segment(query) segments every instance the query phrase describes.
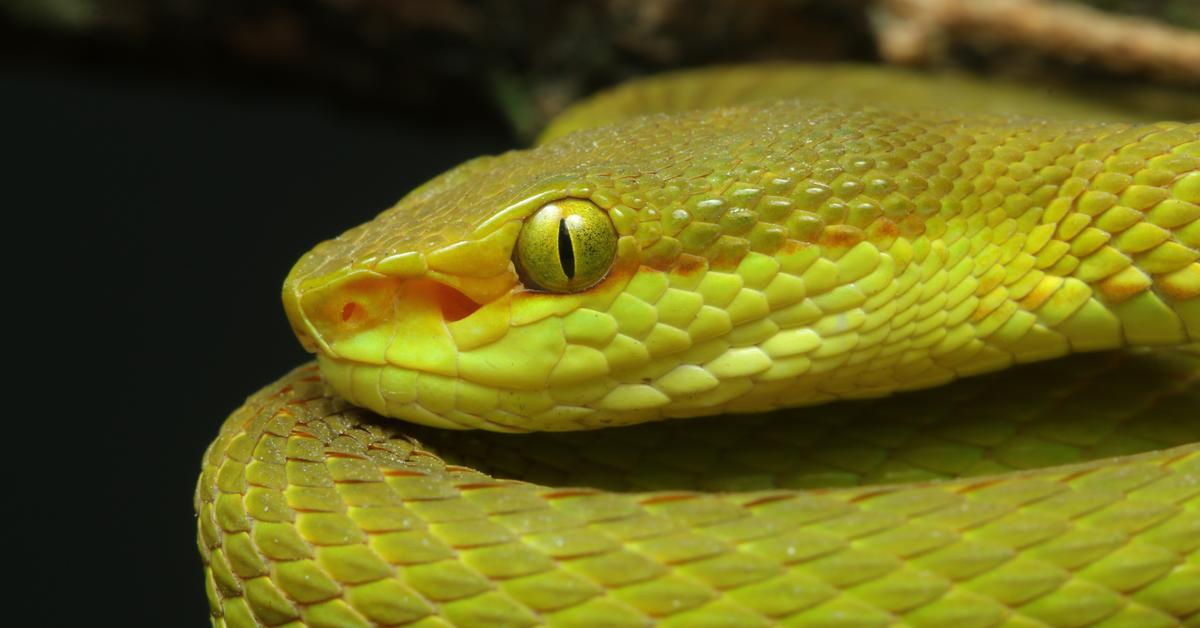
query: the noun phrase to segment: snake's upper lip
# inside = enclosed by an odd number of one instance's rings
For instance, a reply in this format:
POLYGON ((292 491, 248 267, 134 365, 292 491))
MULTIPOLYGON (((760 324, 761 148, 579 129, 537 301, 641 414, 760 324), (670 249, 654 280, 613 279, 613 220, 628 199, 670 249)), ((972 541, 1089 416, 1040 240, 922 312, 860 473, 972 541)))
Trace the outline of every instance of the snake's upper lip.
MULTIPOLYGON (((397 330, 403 329, 408 334, 442 335, 445 324, 463 319, 478 310, 482 304, 450 284, 427 276, 414 278, 388 276, 369 269, 349 272, 318 284, 300 285, 292 281, 286 282, 283 297, 285 310, 295 334, 306 350, 336 357, 363 358, 357 355, 340 356, 348 350, 347 343, 353 338, 368 335, 394 336, 397 330), (409 329, 418 318, 421 322, 417 329, 409 329)), ((388 348, 382 337, 368 342, 358 341, 349 353, 360 354, 363 348, 357 345, 374 345, 381 352, 388 348)))
POLYGON ((440 325, 460 320, 512 290, 519 282, 510 258, 522 222, 513 220, 494 226, 491 232, 478 238, 455 243, 430 252, 406 251, 354 262, 329 272, 329 242, 319 245, 297 263, 285 281, 283 289, 284 307, 294 332, 308 351, 335 355, 333 346, 337 339, 358 334, 381 323, 395 321, 401 324, 418 310, 434 304, 440 325))

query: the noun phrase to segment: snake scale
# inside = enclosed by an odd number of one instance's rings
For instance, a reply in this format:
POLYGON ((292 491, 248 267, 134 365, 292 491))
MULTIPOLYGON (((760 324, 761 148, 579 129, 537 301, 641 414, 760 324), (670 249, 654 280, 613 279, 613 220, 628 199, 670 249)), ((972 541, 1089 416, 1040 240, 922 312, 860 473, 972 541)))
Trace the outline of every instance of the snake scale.
POLYGON ((195 499, 213 625, 614 626, 995 626, 1200 626, 1200 350, 1200 149, 1200 124, 1109 122, 1063 105, 1046 118, 985 111, 1033 107, 986 86, 866 69, 787 66, 690 72, 636 82, 588 100, 563 114, 535 148, 471 160, 424 184, 377 218, 317 247, 298 262, 284 284, 284 306, 297 337, 319 358, 256 393, 227 419, 205 457, 195 499))

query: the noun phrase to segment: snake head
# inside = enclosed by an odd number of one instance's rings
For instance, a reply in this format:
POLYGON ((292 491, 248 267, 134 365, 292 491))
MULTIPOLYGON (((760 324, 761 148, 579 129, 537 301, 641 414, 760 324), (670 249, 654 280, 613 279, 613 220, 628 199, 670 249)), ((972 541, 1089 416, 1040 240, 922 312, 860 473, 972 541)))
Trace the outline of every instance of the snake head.
POLYGON ((314 248, 295 265, 284 284, 283 301, 291 326, 306 349, 316 353, 328 382, 340 394, 379 413, 443 427, 480 427, 499 430, 542 429, 562 425, 562 418, 592 415, 592 410, 554 398, 565 387, 592 386, 588 396, 605 389, 612 366, 600 350, 618 335, 614 318, 587 312, 604 311, 624 289, 643 258, 630 223, 619 233, 607 210, 595 203, 573 168, 557 167, 549 177, 523 152, 472 160, 418 188, 374 220, 314 248))
MULTIPOLYGON (((738 116, 723 113, 703 119, 651 117, 632 121, 617 132, 605 129, 578 132, 537 148, 470 161, 419 187, 379 217, 315 248, 298 262, 284 283, 284 306, 301 343, 316 353, 328 384, 350 401, 385 415, 442 427, 514 431, 583 429, 718 412, 722 403, 746 393, 747 375, 764 373, 773 363, 756 345, 780 330, 768 315, 805 300, 804 288, 794 274, 817 260, 820 248, 788 239, 786 226, 758 220, 744 205, 756 198, 747 186, 734 186, 744 167, 728 157, 744 139, 729 128, 738 116)), ((815 334, 789 335, 784 343, 811 350, 815 334)), ((781 360, 780 378, 793 376, 799 363, 781 360)), ((811 312, 793 309, 788 320, 798 323, 811 312)))

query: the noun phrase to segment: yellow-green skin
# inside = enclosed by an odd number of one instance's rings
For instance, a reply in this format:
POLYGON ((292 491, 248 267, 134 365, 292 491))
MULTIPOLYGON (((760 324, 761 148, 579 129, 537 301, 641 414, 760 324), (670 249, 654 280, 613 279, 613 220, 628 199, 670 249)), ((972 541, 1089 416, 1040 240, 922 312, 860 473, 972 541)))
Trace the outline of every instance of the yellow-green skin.
MULTIPOLYGON (((812 88, 833 76, 825 69, 774 68, 687 74, 626 86, 567 113, 535 149, 473 160, 422 186, 375 220, 317 247, 296 265, 283 288, 289 320, 319 361, 262 390, 230 417, 206 456, 196 501, 214 623, 221 625, 287 624, 560 625, 1039 625, 1200 625, 1200 357, 1195 349, 1079 356, 900 396, 730 418, 659 422, 607 432, 529 435, 448 433, 377 416, 349 404, 429 426, 507 431, 564 431, 730 412, 757 411, 892 394, 1074 352, 1200 342, 1200 124, 1130 124, 1011 117, 861 102, 875 96, 831 100, 812 88), (510 259, 524 220, 548 202, 587 199, 609 213, 619 237, 614 268, 597 286, 570 295, 524 289, 510 259), (628 118, 646 109, 681 113, 628 118)), ((929 82, 926 101, 954 106, 943 82, 929 82)))

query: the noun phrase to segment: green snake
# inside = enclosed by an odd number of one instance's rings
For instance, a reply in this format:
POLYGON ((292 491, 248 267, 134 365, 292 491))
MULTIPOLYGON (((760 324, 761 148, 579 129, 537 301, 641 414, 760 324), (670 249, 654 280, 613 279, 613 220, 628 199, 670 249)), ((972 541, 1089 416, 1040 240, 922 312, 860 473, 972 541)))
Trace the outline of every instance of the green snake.
POLYGON ((1006 113, 1042 109, 1045 99, 967 82, 865 69, 786 67, 696 71, 636 82, 585 101, 557 119, 536 147, 468 161, 417 188, 376 219, 319 245, 296 264, 283 286, 284 307, 298 338, 318 358, 258 392, 228 418, 205 456, 195 502, 213 625, 742 626, 1200 625, 1200 350, 1200 185, 1200 124, 1110 122, 1063 102, 1045 118, 1006 113))

